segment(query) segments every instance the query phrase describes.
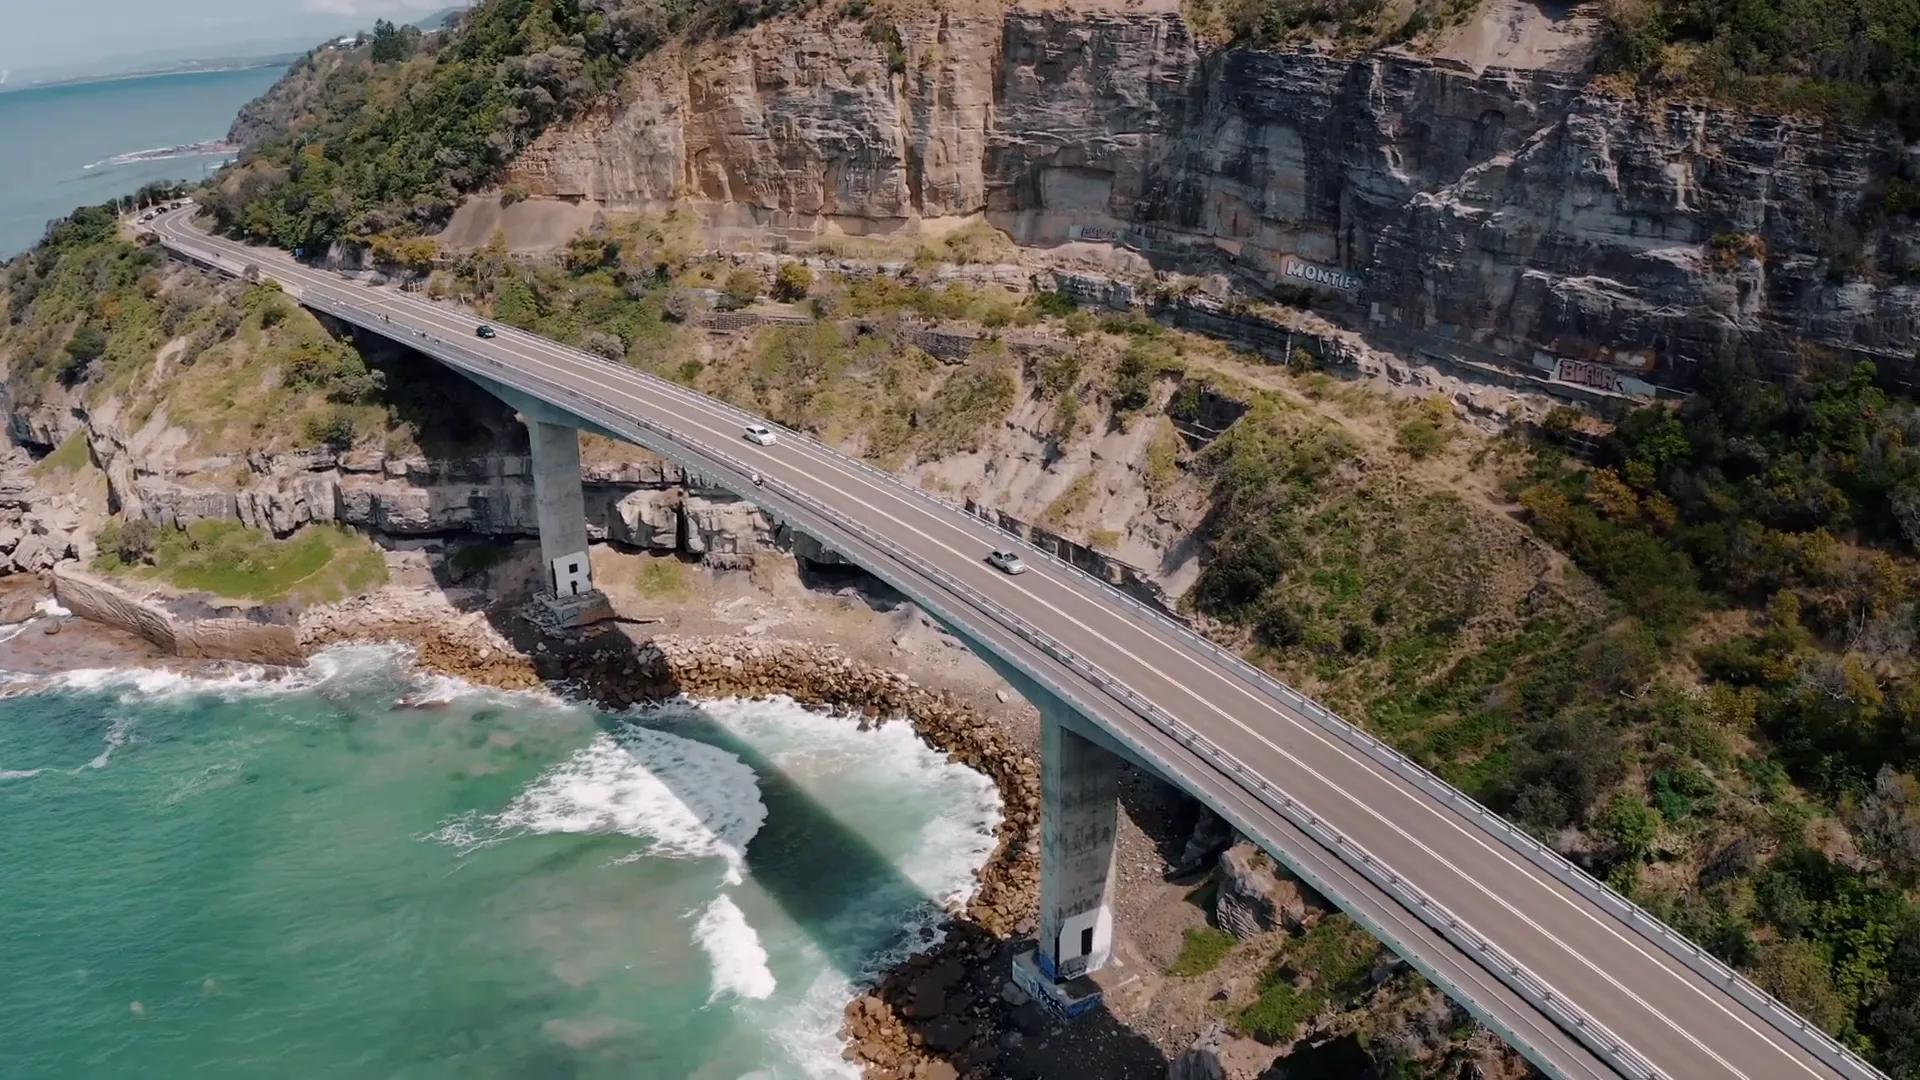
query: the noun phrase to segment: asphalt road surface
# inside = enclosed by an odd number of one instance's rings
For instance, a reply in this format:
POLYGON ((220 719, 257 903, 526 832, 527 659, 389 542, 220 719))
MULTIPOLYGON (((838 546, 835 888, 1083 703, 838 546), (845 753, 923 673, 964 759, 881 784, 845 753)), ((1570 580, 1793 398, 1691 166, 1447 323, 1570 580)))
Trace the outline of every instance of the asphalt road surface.
POLYGON ((720 448, 774 485, 805 493, 841 522, 885 538, 885 545, 856 540, 836 548, 870 568, 935 567, 946 583, 928 587, 1005 659, 1085 691, 1097 721, 1165 766, 1171 778, 1247 828, 1405 951, 1551 1075, 1581 1079, 1627 1075, 1604 1050, 1617 1041, 1666 1080, 1820 1080, 1871 1073, 1837 1071, 1711 978, 1681 963, 1636 925, 1537 866, 1491 829, 1314 721, 1280 695, 1100 585, 1041 558, 1028 558, 1029 572, 1012 578, 986 565, 984 556, 1009 538, 957 508, 944 507, 803 437, 786 434, 767 448, 744 441, 740 414, 702 396, 508 326, 480 340, 472 312, 299 265, 283 253, 213 238, 191 224, 192 207, 158 218, 151 227, 176 251, 253 265, 311 305, 350 304, 375 315, 376 329, 402 341, 439 340, 538 384, 570 389, 548 399, 618 432, 619 418, 595 415, 594 402, 628 413, 695 443, 720 448), (1139 709, 1024 642, 996 606, 1069 647, 1085 663, 1168 716, 1176 717, 1247 769, 1285 793, 1531 974, 1588 1021, 1581 1032, 1515 992, 1501 962, 1443 935, 1433 919, 1362 876, 1354 857, 1314 838, 1243 783, 1142 717, 1139 709))

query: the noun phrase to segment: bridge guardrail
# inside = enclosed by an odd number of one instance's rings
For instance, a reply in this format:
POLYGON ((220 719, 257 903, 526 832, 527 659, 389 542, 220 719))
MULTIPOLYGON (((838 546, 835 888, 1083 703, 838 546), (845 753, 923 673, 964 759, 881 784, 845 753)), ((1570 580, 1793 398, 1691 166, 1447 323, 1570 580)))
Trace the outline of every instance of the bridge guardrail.
MULTIPOLYGON (((786 483, 764 477, 762 485, 900 562, 975 607, 1144 718, 1173 741, 1201 757, 1332 852, 1400 902, 1469 956, 1480 956, 1482 965, 1526 1000, 1572 1032, 1624 1076, 1640 1080, 1668 1080, 1611 1031, 1576 1008, 1541 977, 1527 969, 1445 907, 1399 876, 1388 864, 1182 722, 1003 605, 956 578, 861 526, 835 515, 831 508, 786 483)), ((424 341, 466 358, 472 366, 506 383, 536 396, 558 395, 574 402, 583 415, 605 414, 640 430, 652 432, 664 443, 687 447, 745 478, 758 474, 752 466, 709 444, 545 378, 527 375, 446 339, 420 334, 424 341), (544 390, 524 387, 526 378, 544 384, 544 390)), ((331 300, 322 302, 337 311, 350 305, 331 300)), ((355 307, 362 319, 374 319, 355 307)))
MULTIPOLYGON (((1066 561, 1024 544, 1043 560, 1094 585, 1188 642, 1254 685, 1315 721, 1317 725, 1389 768, 1428 795, 1458 810, 1557 880, 1592 899, 1641 932, 1689 969, 1713 980, 1795 1042, 1849 1078, 1887 1080, 1883 1074, 1750 981, 1548 847, 1518 829, 1392 747, 1327 710, 1290 687, 1172 619, 1066 561)), ((598 361, 687 403, 716 408, 746 423, 768 422, 742 409, 659 377, 584 351, 567 349, 579 358, 598 361)), ((1001 531, 996 525, 873 466, 809 439, 816 449, 903 492, 1001 531)), ((1574 1031, 1602 1032, 1606 1029, 1560 1005, 1545 982, 1526 972, 1548 997, 1536 1001, 1532 990, 1514 989, 1551 1015, 1564 1018, 1574 1031)), ((1152 710, 1149 720, 1181 744, 1193 747, 1161 722, 1190 730, 1126 688, 1124 684, 1101 673, 1094 681, 1109 693, 1152 710)), ((1264 793, 1270 791, 1291 805, 1292 799, 1193 733, 1208 750, 1195 752, 1264 793)), ((693 439, 661 428, 624 412, 621 418, 658 432, 663 439, 696 447, 747 475, 751 469, 693 439)), ((610 412, 621 412, 555 383, 540 379, 556 391, 610 412)), ((847 524, 807 498, 800 499, 838 527, 847 528, 847 524)), ((991 605, 993 601, 956 582, 956 594, 991 605)), ((514 370, 478 354, 471 354, 489 369, 514 370)), ((1415 910, 1444 911, 1430 902, 1413 901, 1415 910)), ((1642 1061, 1643 1071, 1629 1073, 1655 1080, 1659 1077, 1642 1061)), ((807 438, 804 434, 781 424, 772 425, 792 437, 807 438)), ((471 350, 421 334, 425 338, 467 354, 471 350)), ((1365 850, 1343 839, 1332 850, 1365 850)), ((200 255, 220 265, 231 261, 213 252, 200 255)), ((1492 945, 1479 939, 1478 951, 1499 956, 1492 945)), ((1407 902, 1400 888, 1374 883, 1407 902)), ((880 543, 879 549, 901 558, 897 549, 880 543)), ((1467 926, 1449 913, 1450 926, 1467 926)), ((1079 672, 1085 664, 1061 660, 1079 672)), ((1364 862, 1364 866, 1385 868, 1385 863, 1364 862)), ((1274 809, 1294 820, 1293 814, 1274 805, 1274 809)), ((945 572, 934 571, 937 580, 947 581, 945 572)), ((1301 826, 1319 841, 1319 833, 1301 826)), ((1453 932, 1435 926, 1451 939, 1453 932)), ((1616 1047, 1625 1045, 1609 1035, 1616 1047)), ((1025 638, 1028 630, 1015 629, 1025 638)), ((1525 970, 1514 964, 1515 974, 1525 970)))
MULTIPOLYGON (((1798 1045, 1853 1080, 1887 1080, 1885 1074, 1709 952, 1680 935, 1643 908, 1385 742, 1179 622, 1076 565, 1014 536, 1040 559, 1099 588, 1299 712, 1330 733, 1384 765, 1428 795, 1473 820, 1509 848, 1563 884, 1590 899, 1638 931, 1683 965, 1716 983, 1798 1045)), ((970 518, 1010 537, 997 523, 813 439, 798 430, 760 418, 732 404, 596 354, 568 350, 627 373, 680 399, 715 406, 743 423, 768 423, 790 437, 807 439, 812 448, 919 499, 970 518)))
MULTIPOLYGON (((1432 798, 1457 810, 1551 877, 1593 901, 1635 929, 1688 969, 1718 984, 1787 1037, 1852 1080, 1887 1080, 1886 1075, 1718 958, 1677 933, 1629 899, 1398 750, 1177 621, 1057 555, 1013 537, 1042 560, 1101 589, 1316 723, 1320 727, 1387 767, 1432 798)), ((813 449, 926 502, 973 519, 1011 537, 994 522, 865 462, 822 444, 798 430, 762 419, 732 404, 654 375, 585 351, 569 351, 627 373, 681 400, 715 406, 744 423, 768 423, 790 437, 807 439, 813 449)))

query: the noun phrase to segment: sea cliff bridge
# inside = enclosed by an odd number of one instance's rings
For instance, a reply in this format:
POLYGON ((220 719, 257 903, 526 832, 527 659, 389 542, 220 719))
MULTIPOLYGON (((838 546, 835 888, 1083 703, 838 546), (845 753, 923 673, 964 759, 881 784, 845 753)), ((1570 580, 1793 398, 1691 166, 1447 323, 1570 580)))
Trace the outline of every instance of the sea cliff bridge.
POLYGON ((1556 1080, 1864 1080, 1882 1075, 1745 980, 1543 846, 1383 744, 1145 605, 1043 553, 1023 547, 988 522, 799 433, 776 428, 771 446, 743 439, 746 426, 767 422, 688 389, 543 338, 505 327, 481 339, 473 314, 391 289, 354 285, 279 253, 213 237, 196 227, 191 204, 151 221, 152 232, 175 255, 228 274, 256 273, 328 317, 404 343, 480 384, 519 412, 529 428, 549 600, 563 619, 583 617, 603 601, 591 580, 579 466, 579 430, 636 443, 739 495, 901 591, 980 654, 1038 707, 1043 719, 1043 871, 1039 948, 1016 963, 1015 977, 1063 1016, 1093 1007, 1112 948, 1111 895, 1119 761, 1129 761, 1190 792, 1329 898, 1556 1080), (1018 548, 1031 570, 1011 577, 983 561, 991 549, 1018 548))

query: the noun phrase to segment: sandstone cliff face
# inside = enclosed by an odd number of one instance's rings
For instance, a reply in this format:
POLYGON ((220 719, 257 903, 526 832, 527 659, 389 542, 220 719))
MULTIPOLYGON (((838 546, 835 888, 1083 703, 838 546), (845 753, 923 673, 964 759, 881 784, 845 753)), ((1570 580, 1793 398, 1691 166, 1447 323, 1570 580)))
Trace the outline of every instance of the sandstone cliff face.
POLYGON ((610 114, 550 131, 514 165, 512 178, 535 192, 633 208, 689 200, 717 223, 777 230, 875 232, 981 212, 1025 243, 1119 242, 1169 269, 1228 273, 1256 291, 1287 285, 1312 287, 1324 311, 1406 353, 1429 348, 1459 359, 1549 368, 1571 381, 1617 388, 1622 378, 1682 387, 1715 351, 1741 344, 1784 366, 1798 363, 1797 342, 1877 362, 1897 380, 1910 380, 1920 296, 1904 269, 1920 262, 1920 237, 1907 221, 1876 218, 1879 181, 1916 154, 1890 129, 1850 128, 1699 103, 1654 103, 1618 98, 1567 72, 1484 70, 1396 55, 1339 59, 1310 52, 1203 51, 1177 15, 1012 11, 1003 18, 936 16, 897 23, 906 70, 896 75, 860 23, 812 20, 772 23, 690 55, 657 57, 635 73, 628 103, 610 114), (1294 258, 1355 276, 1332 286, 1285 273, 1294 258), (1595 365, 1560 372, 1563 359, 1595 365))
POLYGON ((55 595, 61 604, 80 617, 138 635, 171 654, 185 658, 225 660, 283 666, 304 666, 306 655, 299 642, 297 623, 284 615, 251 605, 238 605, 216 609, 158 593, 142 594, 68 564, 58 567, 54 574, 55 595))
POLYGON ((864 23, 815 19, 765 25, 691 54, 657 53, 631 74, 628 106, 541 137, 513 166, 511 178, 538 194, 581 197, 626 208, 657 208, 688 198, 720 211, 722 223, 810 230, 833 224, 853 232, 884 230, 920 218, 976 213, 986 203, 984 160, 1001 21, 986 16, 945 16, 898 25, 907 74, 892 75, 887 47, 868 38, 864 23))
MULTIPOLYGON (((186 463, 161 474, 138 473, 115 493, 123 510, 167 526, 185 526, 202 519, 232 520, 285 537, 308 523, 345 525, 393 538, 440 536, 462 532, 497 537, 538 535, 530 461, 526 456, 500 454, 465 460, 394 459, 377 452, 341 455, 320 450, 280 455, 251 455, 243 465, 249 484, 236 490, 215 478, 229 475, 236 464, 225 459, 186 463)), ((582 470, 591 538, 660 551, 683 551, 689 554, 750 554, 773 545, 773 524, 758 509, 723 492, 685 491, 686 477, 673 465, 656 462, 591 465, 582 470)))

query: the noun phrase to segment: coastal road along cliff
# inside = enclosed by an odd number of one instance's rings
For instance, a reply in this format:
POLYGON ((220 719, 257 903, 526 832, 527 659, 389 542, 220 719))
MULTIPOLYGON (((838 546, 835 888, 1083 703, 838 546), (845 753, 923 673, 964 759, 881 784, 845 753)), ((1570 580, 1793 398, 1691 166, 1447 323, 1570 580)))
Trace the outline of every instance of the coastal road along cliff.
POLYGON ((408 345, 475 378, 545 402, 601 432, 647 446, 747 498, 900 589, 988 655, 1066 702, 1135 759, 1201 799, 1324 892, 1550 1075, 1568 1080, 1616 1077, 1675 1080, 1860 1080, 1881 1075, 1722 966, 1505 823, 1343 721, 1117 591, 1022 545, 1030 572, 1009 577, 985 563, 985 555, 1011 540, 991 524, 802 435, 781 429, 773 446, 742 437, 753 417, 723 403, 600 357, 504 326, 483 340, 473 313, 300 264, 286 254, 210 236, 194 224, 190 205, 151 223, 161 243, 176 254, 235 275, 253 268, 310 307, 408 345))

